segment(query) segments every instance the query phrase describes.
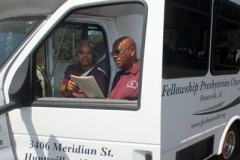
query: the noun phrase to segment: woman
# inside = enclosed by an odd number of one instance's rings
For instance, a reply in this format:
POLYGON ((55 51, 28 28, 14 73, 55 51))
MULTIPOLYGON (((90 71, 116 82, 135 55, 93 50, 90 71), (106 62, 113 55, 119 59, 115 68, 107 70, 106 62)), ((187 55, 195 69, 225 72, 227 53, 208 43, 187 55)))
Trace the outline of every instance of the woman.
POLYGON ((94 49, 95 47, 90 41, 86 40, 80 43, 77 49, 75 54, 78 60, 78 63, 74 65, 69 65, 65 71, 64 73, 65 75, 60 84, 60 90, 61 94, 65 97, 74 98, 86 98, 86 96, 76 84, 72 79, 71 81, 70 75, 72 74, 76 76, 94 76, 98 84, 104 95, 105 95, 106 92, 107 78, 104 72, 98 67, 94 67, 94 66, 98 59, 97 54, 94 49))

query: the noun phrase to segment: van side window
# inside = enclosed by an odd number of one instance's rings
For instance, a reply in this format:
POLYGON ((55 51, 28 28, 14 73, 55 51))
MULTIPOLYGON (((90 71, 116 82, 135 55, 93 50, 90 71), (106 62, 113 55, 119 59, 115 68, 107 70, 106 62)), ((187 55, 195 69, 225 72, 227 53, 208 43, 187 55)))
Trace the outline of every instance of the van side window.
POLYGON ((1 19, 0 28, 0 70, 2 67, 9 58, 10 57, 14 54, 15 50, 18 48, 31 33, 42 21, 43 17, 31 17, 25 18, 22 17, 18 18, 13 18, 2 20, 1 19))
POLYGON ((172 78, 191 77, 196 76, 196 77, 205 75, 207 73, 208 63, 208 57, 209 53, 208 48, 209 44, 210 14, 210 3, 208 0, 194 1, 187 1, 167 0, 165 4, 165 12, 164 33, 163 56, 163 78, 172 78))
POLYGON ((213 74, 225 74, 236 73, 239 71, 240 57, 240 17, 235 14, 240 12, 240 8, 232 3, 225 1, 219 0, 215 2, 216 10, 216 16, 215 22, 216 24, 213 29, 215 30, 213 45, 214 45, 213 52, 212 63, 213 61, 212 70, 213 74), (226 12, 226 11, 230 11, 231 12, 226 12))
MULTIPOLYGON (((98 64, 102 69, 107 76, 110 77, 110 73, 109 60, 106 54, 108 53, 107 42, 104 30, 98 25, 93 24, 81 23, 72 23, 64 22, 57 26, 48 38, 43 42, 41 47, 36 52, 37 73, 38 77, 41 81, 43 89, 43 97, 62 97, 59 87, 60 85, 60 81, 64 76, 64 72, 69 65, 77 64, 77 58, 75 52, 78 46, 81 41, 88 40, 92 42, 96 47, 97 55, 98 59, 102 58, 102 62, 98 64)), ((108 88, 107 84, 106 91, 108 88)))

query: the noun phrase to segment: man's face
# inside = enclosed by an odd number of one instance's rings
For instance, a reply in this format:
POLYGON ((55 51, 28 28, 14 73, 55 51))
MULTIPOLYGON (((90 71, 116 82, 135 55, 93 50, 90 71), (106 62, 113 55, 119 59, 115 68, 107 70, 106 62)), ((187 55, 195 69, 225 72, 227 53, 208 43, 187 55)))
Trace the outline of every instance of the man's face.
POLYGON ((129 60, 131 59, 131 55, 130 50, 131 47, 126 44, 126 43, 121 42, 116 44, 113 47, 113 51, 112 55, 116 63, 117 67, 123 69, 123 70, 127 70, 129 66, 129 60))
POLYGON ((84 66, 88 67, 89 65, 89 67, 93 65, 93 52, 90 47, 89 45, 83 45, 79 47, 78 55, 78 59, 81 65, 84 66))

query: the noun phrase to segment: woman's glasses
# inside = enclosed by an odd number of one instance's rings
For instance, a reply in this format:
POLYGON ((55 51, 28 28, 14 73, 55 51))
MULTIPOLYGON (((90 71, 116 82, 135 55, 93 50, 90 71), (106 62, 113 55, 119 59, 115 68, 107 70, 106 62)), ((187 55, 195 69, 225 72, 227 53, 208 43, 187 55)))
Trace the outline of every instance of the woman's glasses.
POLYGON ((84 53, 88 54, 92 54, 94 52, 91 50, 84 50, 86 51, 82 50, 80 50, 79 49, 78 54, 86 54, 84 53))

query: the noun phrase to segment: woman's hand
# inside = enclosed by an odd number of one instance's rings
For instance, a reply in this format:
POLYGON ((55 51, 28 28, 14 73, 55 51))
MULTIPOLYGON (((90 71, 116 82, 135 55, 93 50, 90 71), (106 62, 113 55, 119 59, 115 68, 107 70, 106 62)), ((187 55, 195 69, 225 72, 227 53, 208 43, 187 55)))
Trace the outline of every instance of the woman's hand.
POLYGON ((71 92, 69 91, 74 92, 78 92, 79 90, 79 88, 75 82, 71 79, 68 81, 68 83, 66 87, 66 91, 71 92))

